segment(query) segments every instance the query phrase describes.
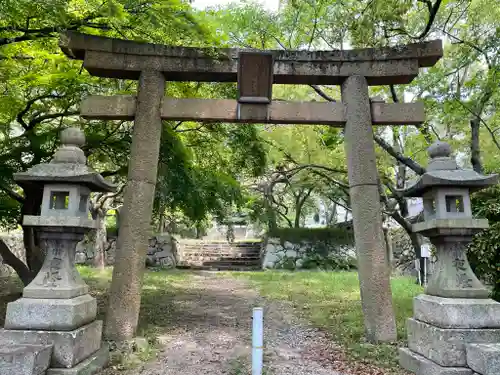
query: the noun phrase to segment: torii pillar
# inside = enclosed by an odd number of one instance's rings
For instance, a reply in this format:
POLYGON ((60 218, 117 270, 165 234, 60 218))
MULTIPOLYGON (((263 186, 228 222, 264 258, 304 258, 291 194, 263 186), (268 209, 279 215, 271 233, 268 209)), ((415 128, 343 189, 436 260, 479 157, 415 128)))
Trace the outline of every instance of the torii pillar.
POLYGON ((387 305, 387 301, 392 301, 390 282, 390 274, 391 270, 388 264, 385 238, 383 232, 379 186, 373 135, 370 102, 366 78, 359 75, 349 76, 342 84, 341 89, 342 100, 346 109, 346 123, 344 133, 345 150, 347 159, 350 198, 353 221, 362 307, 365 320, 365 330, 368 341, 374 342, 396 341, 397 335, 392 303, 387 305))
POLYGON ((382 227, 382 220, 372 125, 403 125, 420 124, 425 120, 422 103, 374 103, 369 100, 368 85, 407 84, 418 75, 420 67, 433 66, 442 56, 442 43, 438 41, 388 48, 341 51, 269 51, 261 52, 232 49, 205 50, 196 48, 174 47, 99 37, 69 32, 62 37, 61 48, 69 57, 82 60, 89 73, 97 76, 139 80, 138 96, 90 97, 82 103, 81 114, 84 118, 135 120, 130 163, 113 276, 113 286, 105 333, 109 339, 120 340, 132 337, 135 333, 140 305, 140 294, 156 178, 162 120, 214 122, 295 124, 323 124, 345 128, 345 142, 363 311, 367 339, 371 342, 396 341, 396 328, 393 310, 386 250, 382 227), (239 100, 170 99, 164 97, 164 81, 238 82, 239 100), (342 85, 342 103, 308 102, 272 102, 272 83, 342 85))
POLYGON ((159 70, 145 70, 140 73, 136 109, 138 113, 135 117, 128 171, 127 183, 124 192, 124 204, 121 213, 120 228, 116 246, 115 263, 113 270, 113 277, 123 281, 121 284, 112 282, 104 334, 107 339, 119 340, 125 337, 132 337, 135 333, 138 322, 140 302, 134 304, 130 297, 140 295, 148 243, 151 233, 151 219, 157 176, 160 143, 162 131, 161 104, 165 89, 165 77, 159 70), (120 336, 115 336, 118 331, 120 336))

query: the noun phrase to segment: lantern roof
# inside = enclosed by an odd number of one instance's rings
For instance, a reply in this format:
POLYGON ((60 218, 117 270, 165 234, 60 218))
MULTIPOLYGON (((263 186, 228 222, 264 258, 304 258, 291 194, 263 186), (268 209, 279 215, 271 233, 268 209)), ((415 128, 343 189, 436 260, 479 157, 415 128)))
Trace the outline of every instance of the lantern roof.
POLYGON ((86 186, 92 191, 101 192, 112 192, 116 190, 116 186, 105 180, 102 176, 87 165, 87 160, 81 148, 85 143, 85 136, 82 130, 75 128, 66 128, 60 134, 61 145, 54 155, 52 160, 48 163, 42 163, 36 165, 24 172, 14 174, 14 179, 20 186, 25 187, 36 185, 43 185, 53 183, 63 183, 78 184, 86 186))
POLYGON ((427 191, 435 187, 458 187, 467 188, 473 191, 481 190, 498 182, 498 174, 484 175, 470 169, 460 169, 455 160, 451 155, 451 148, 449 144, 441 141, 437 141, 428 148, 428 153, 430 161, 425 173, 411 186, 402 191, 405 197, 420 197, 427 191))

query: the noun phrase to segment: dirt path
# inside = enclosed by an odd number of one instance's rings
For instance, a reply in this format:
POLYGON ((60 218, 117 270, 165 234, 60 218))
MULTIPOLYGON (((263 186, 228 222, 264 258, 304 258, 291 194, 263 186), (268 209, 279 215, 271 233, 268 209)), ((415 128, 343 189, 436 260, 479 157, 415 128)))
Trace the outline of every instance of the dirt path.
POLYGON ((290 309, 283 304, 267 301, 262 298, 243 281, 230 278, 224 278, 212 273, 202 273, 194 276, 185 289, 185 293, 177 293, 173 302, 180 313, 172 317, 176 330, 160 337, 163 349, 156 362, 135 371, 131 375, 199 375, 210 374, 243 375, 250 374, 251 342, 251 322, 252 308, 258 306, 264 307, 265 330, 264 336, 265 344, 265 375, 342 375, 321 363, 323 355, 314 355, 320 346, 322 351, 336 350, 322 333, 295 318, 290 309))

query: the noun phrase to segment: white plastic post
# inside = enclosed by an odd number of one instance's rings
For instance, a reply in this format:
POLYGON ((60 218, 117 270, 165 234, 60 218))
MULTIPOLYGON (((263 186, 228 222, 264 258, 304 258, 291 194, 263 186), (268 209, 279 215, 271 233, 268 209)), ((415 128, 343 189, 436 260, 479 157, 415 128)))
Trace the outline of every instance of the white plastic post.
POLYGON ((424 286, 427 286, 427 259, 429 258, 424 258, 424 286))
POLYGON ((252 375, 262 375, 263 363, 263 308, 253 308, 253 318, 252 341, 252 375))

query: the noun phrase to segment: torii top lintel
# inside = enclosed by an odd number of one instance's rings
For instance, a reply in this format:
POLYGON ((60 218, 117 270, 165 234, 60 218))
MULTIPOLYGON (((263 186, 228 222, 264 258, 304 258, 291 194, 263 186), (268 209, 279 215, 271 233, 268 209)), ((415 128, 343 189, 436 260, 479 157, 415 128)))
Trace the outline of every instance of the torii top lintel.
MULTIPOLYGON (((158 70, 163 72, 169 81, 237 82, 238 58, 240 53, 253 50, 182 47, 173 47, 164 45, 123 40, 70 32, 61 35, 60 45, 65 54, 71 58, 83 60, 85 68, 94 76, 129 79, 138 79, 141 71, 148 70, 158 70)), ((341 84, 346 77, 357 74, 365 76, 369 85, 408 84, 418 75, 419 68, 432 66, 444 55, 440 39, 428 42, 391 47, 347 50, 317 51, 286 51, 282 50, 262 51, 272 55, 274 60, 273 69, 273 83, 282 84, 317 84, 334 85, 341 84)))

